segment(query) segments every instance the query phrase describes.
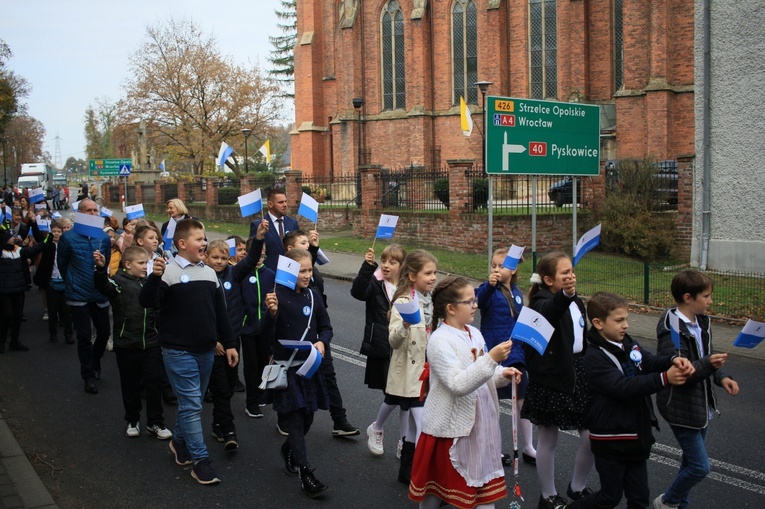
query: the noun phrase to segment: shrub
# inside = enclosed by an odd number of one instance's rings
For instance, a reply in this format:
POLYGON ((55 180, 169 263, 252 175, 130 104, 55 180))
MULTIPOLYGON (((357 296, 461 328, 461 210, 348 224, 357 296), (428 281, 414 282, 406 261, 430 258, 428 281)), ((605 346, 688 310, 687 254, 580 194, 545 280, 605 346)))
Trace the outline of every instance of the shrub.
POLYGON ((472 191, 473 203, 473 209, 483 208, 487 208, 488 198, 488 178, 476 178, 472 180, 473 187, 472 191))
POLYGON ((448 178, 439 178, 434 181, 434 189, 436 196, 446 207, 448 209, 450 205, 449 198, 449 182, 448 178))
POLYGON ((237 199, 241 194, 241 187, 220 187, 218 190, 218 205, 229 205, 237 203, 237 199))
POLYGON ((301 188, 302 188, 302 192, 310 196, 312 195, 312 190, 310 186, 306 185, 302 185, 301 188))

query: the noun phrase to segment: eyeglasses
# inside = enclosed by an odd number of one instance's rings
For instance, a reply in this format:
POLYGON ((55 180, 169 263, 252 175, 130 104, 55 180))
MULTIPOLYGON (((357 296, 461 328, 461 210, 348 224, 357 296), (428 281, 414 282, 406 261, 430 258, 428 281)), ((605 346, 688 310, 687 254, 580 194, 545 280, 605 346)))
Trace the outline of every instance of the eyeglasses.
POLYGON ((455 304, 464 304, 468 305, 472 307, 477 307, 478 303, 476 297, 471 299, 459 301, 456 301, 455 304))

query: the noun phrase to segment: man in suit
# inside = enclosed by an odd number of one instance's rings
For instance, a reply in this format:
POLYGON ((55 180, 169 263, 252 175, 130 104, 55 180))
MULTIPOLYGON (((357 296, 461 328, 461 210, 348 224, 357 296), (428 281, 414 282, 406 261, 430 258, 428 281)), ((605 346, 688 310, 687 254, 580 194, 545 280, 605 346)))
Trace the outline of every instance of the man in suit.
MULTIPOLYGON (((287 232, 299 229, 299 225, 297 220, 286 215, 288 207, 288 204, 285 192, 283 188, 271 188, 267 195, 268 220, 271 226, 266 233, 264 241, 267 255, 264 265, 273 271, 276 272, 279 255, 284 255, 284 251, 282 239, 287 232)), ((251 222, 250 237, 254 237, 262 220, 258 219, 251 222)))

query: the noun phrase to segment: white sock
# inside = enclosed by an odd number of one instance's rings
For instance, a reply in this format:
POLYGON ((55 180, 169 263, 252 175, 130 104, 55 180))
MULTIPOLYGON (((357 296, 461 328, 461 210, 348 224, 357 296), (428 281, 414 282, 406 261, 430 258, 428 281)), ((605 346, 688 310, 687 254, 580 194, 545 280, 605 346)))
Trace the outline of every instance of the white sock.
MULTIPOLYGON (((527 419, 519 419, 518 421, 519 433, 522 444, 522 452, 531 457, 536 457, 536 450, 533 444, 533 424, 527 419)), ((519 413, 523 405, 523 399, 518 399, 517 406, 519 413)))
POLYGON ((421 433, 421 421, 424 407, 418 407, 414 408, 410 408, 409 412, 410 414, 409 424, 409 428, 407 434, 407 441, 415 442, 415 446, 418 440, 421 433))

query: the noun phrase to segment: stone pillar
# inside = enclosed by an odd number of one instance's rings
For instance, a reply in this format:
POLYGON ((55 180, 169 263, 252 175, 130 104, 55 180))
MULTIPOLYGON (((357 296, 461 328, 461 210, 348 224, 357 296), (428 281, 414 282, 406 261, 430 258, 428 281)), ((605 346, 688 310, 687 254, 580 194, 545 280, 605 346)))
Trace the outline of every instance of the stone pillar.
POLYGON ((471 194, 472 190, 465 171, 474 166, 475 161, 472 159, 459 159, 457 160, 447 160, 447 164, 449 168, 449 212, 450 216, 458 216, 463 213, 472 212, 471 207, 471 194))
POLYGON ((105 205, 109 205, 110 201, 110 185, 107 181, 106 183, 102 183, 100 187, 99 193, 102 199, 103 204, 105 205))
POLYGON ((160 181, 154 181, 155 197, 155 205, 161 205, 165 203, 164 194, 164 190, 160 181))
POLYGON ((185 203, 189 201, 189 195, 188 190, 186 186, 186 182, 182 180, 178 180, 177 184, 178 198, 185 203))
POLYGON ((379 219, 377 212, 381 209, 380 200, 381 193, 379 188, 380 182, 378 178, 382 167, 376 165, 369 165, 361 167, 361 220, 358 228, 354 228, 354 233, 368 238, 372 233, 376 227, 379 219))
POLYGON ((679 259, 690 259, 691 248, 693 237, 693 170, 695 162, 695 154, 678 156, 678 178, 677 182, 678 200, 678 207, 675 226, 676 226, 676 253, 679 259))
POLYGON ((243 195, 253 191, 254 184, 253 180, 249 177, 245 176, 240 179, 240 189, 241 195, 243 195))
POLYGON ((218 185, 217 179, 208 178, 206 181, 206 203, 208 207, 214 207, 218 205, 218 185))
POLYGON ((296 170, 293 170, 285 172, 285 191, 288 201, 289 206, 288 211, 296 212, 298 210, 300 201, 302 196, 302 171, 296 170))
POLYGON ((119 179, 118 188, 118 197, 121 202, 123 196, 124 196, 126 201, 125 201, 127 204, 127 190, 123 179, 119 179))
POLYGON ((143 203, 143 192, 142 188, 140 184, 135 184, 135 189, 136 203, 143 203))

